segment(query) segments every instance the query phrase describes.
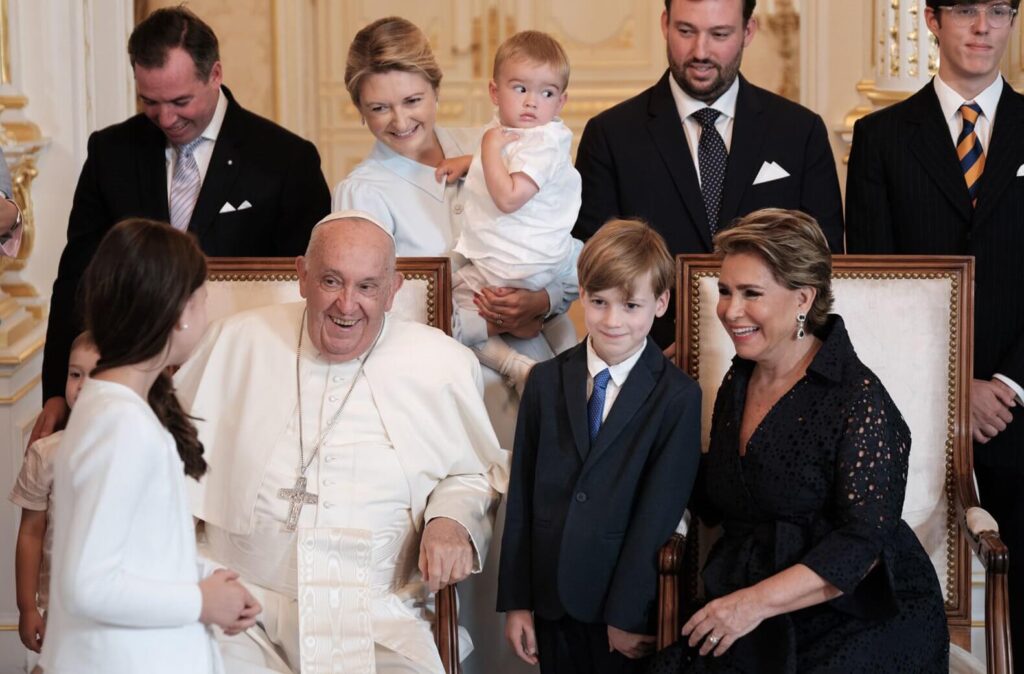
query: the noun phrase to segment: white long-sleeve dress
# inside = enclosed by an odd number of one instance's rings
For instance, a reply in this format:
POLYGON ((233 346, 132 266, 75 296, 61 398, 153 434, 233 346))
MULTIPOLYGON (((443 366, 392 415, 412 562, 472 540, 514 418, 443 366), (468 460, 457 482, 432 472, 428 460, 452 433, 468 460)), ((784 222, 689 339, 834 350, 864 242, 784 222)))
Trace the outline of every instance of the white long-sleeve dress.
POLYGON ((134 391, 117 383, 90 379, 84 384, 55 462, 53 502, 54 542, 48 622, 40 666, 49 674, 102 672, 106 674, 220 673, 221 661, 208 629, 198 621, 202 604, 193 523, 187 506, 183 466, 173 439, 149 407, 134 391))

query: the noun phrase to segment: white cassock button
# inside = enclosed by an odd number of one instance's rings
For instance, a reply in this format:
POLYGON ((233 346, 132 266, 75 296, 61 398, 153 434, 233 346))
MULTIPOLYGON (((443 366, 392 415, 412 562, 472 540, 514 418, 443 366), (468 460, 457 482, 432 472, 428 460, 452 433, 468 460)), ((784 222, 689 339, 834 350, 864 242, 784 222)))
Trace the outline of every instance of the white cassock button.
POLYGON ((328 463, 332 463, 336 460, 336 456, 330 455, 325 457, 325 462, 328 463))
POLYGON ((332 378, 333 382, 338 383, 343 381, 343 377, 337 375, 332 378))
POLYGON ((454 205, 454 210, 455 214, 460 215, 463 213, 464 208, 462 204, 458 203, 454 205))
POLYGON ((337 397, 332 395, 332 396, 329 397, 329 401, 332 402, 337 402, 337 397))
POLYGON ((323 482, 324 486, 333 486, 335 483, 335 481, 330 479, 325 479, 323 482))
POLYGON ((330 509, 332 508, 334 504, 331 502, 324 502, 323 507, 326 509, 330 509))

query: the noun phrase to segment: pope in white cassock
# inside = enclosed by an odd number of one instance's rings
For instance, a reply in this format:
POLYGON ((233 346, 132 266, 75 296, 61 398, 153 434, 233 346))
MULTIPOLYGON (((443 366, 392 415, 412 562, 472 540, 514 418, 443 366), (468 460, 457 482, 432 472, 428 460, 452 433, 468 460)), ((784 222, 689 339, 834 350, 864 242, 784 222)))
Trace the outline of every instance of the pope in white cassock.
MULTIPOLYGON (((205 523, 204 554, 214 562, 236 570, 264 608, 257 625, 239 636, 219 638, 228 674, 359 672, 444 672, 432 637, 432 591, 479 571, 486 556, 496 506, 507 485, 508 454, 500 449, 483 404, 480 367, 472 352, 436 329, 387 316, 403 277, 395 271, 394 239, 367 214, 346 212, 331 214, 314 228, 306 255, 296 260, 303 302, 271 306, 237 314, 213 326, 175 379, 184 408, 196 417, 210 471, 193 493, 193 514, 205 523)), ((470 646, 463 634, 462 651, 470 646)))

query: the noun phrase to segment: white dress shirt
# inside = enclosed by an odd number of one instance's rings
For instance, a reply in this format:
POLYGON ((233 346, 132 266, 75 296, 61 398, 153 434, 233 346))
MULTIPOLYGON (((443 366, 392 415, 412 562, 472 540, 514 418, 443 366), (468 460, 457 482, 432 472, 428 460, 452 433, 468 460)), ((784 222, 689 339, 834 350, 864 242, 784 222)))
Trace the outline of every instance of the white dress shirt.
POLYGON ((646 341, 632 354, 620 363, 613 365, 608 365, 595 351, 590 336, 587 340, 587 363, 588 371, 587 394, 588 401, 593 391, 594 381, 595 376, 605 369, 609 370, 610 378, 606 389, 604 406, 602 414, 602 422, 606 419, 621 389, 624 385, 631 371, 638 361, 646 346, 646 341))
POLYGON ((966 103, 977 103, 982 111, 975 125, 975 132, 985 153, 988 154, 989 140, 1003 86, 1003 78, 997 75, 994 81, 976 97, 970 100, 966 100, 937 75, 934 78, 934 88, 939 101, 943 116, 947 123, 952 141, 955 147, 962 129, 963 122, 960 107, 966 103))
POLYGON ((669 84, 684 130, 699 184, 700 180, 700 171, 698 155, 698 146, 702 128, 700 123, 692 117, 693 113, 706 107, 712 107, 721 113, 715 122, 715 126, 722 138, 727 152, 731 149, 731 138, 734 123, 739 84, 738 76, 729 89, 710 105, 693 98, 684 92, 673 77, 669 76, 669 84))
MULTIPOLYGON (((213 117, 200 136, 208 140, 200 144, 193 150, 193 156, 197 164, 200 176, 200 186, 205 179, 217 139, 224 120, 228 105, 228 99, 221 89, 213 117)), ((177 156, 177 149, 168 142, 165 151, 168 194, 168 202, 170 202, 170 195, 177 156)))
MULTIPOLYGON (((982 110, 975 124, 975 132, 986 155, 989 151, 989 141, 1004 83, 1001 75, 997 74, 993 82, 972 100, 966 100, 941 79, 937 74, 934 78, 934 88, 943 116, 947 123, 952 141, 955 148, 962 129, 963 121, 960 108, 963 104, 975 102, 982 110)), ((1005 375, 997 373, 992 377, 1001 381, 1013 390, 1019 402, 1024 403, 1024 387, 1005 375)))

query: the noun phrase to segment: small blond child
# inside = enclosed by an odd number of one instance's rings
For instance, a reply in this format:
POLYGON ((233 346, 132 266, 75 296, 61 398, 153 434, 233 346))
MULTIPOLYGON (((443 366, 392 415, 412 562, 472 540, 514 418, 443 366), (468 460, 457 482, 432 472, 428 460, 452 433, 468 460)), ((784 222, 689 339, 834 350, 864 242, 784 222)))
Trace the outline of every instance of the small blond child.
MULTIPOLYGON (((57 432, 38 440, 29 447, 16 482, 9 496, 9 500, 23 509, 16 547, 16 593, 19 612, 19 634, 25 647, 36 653, 40 652, 45 632, 45 614, 48 602, 50 555, 52 547, 52 530, 49 525, 50 509, 50 497, 53 481, 53 461, 63 432, 57 432)), ((73 407, 85 379, 96 366, 99 354, 89 334, 83 331, 74 341, 71 349, 65 395, 68 405, 73 407)))
MULTIPOLYGON (((437 178, 450 180, 465 175, 465 224, 454 249, 469 261, 454 274, 453 297, 459 307, 473 309, 475 296, 484 288, 524 288, 535 292, 553 285, 572 287, 577 286, 575 266, 582 244, 570 236, 581 205, 581 177, 571 163, 572 133, 558 117, 567 99, 569 61, 562 47, 553 37, 538 31, 523 31, 512 36, 498 48, 488 92, 497 108, 497 117, 486 127, 478 154, 446 160, 437 169, 437 178)), ((492 317, 486 327, 489 338, 472 345, 482 363, 506 376, 520 391, 534 361, 516 352, 498 335, 504 332, 500 317, 492 317)), ((562 314, 545 321, 541 330, 555 354, 577 343, 570 319, 562 314)), ((508 331, 515 337, 535 335, 535 323, 522 332, 508 331)), ((484 334, 483 326, 478 326, 471 334, 484 334)))

